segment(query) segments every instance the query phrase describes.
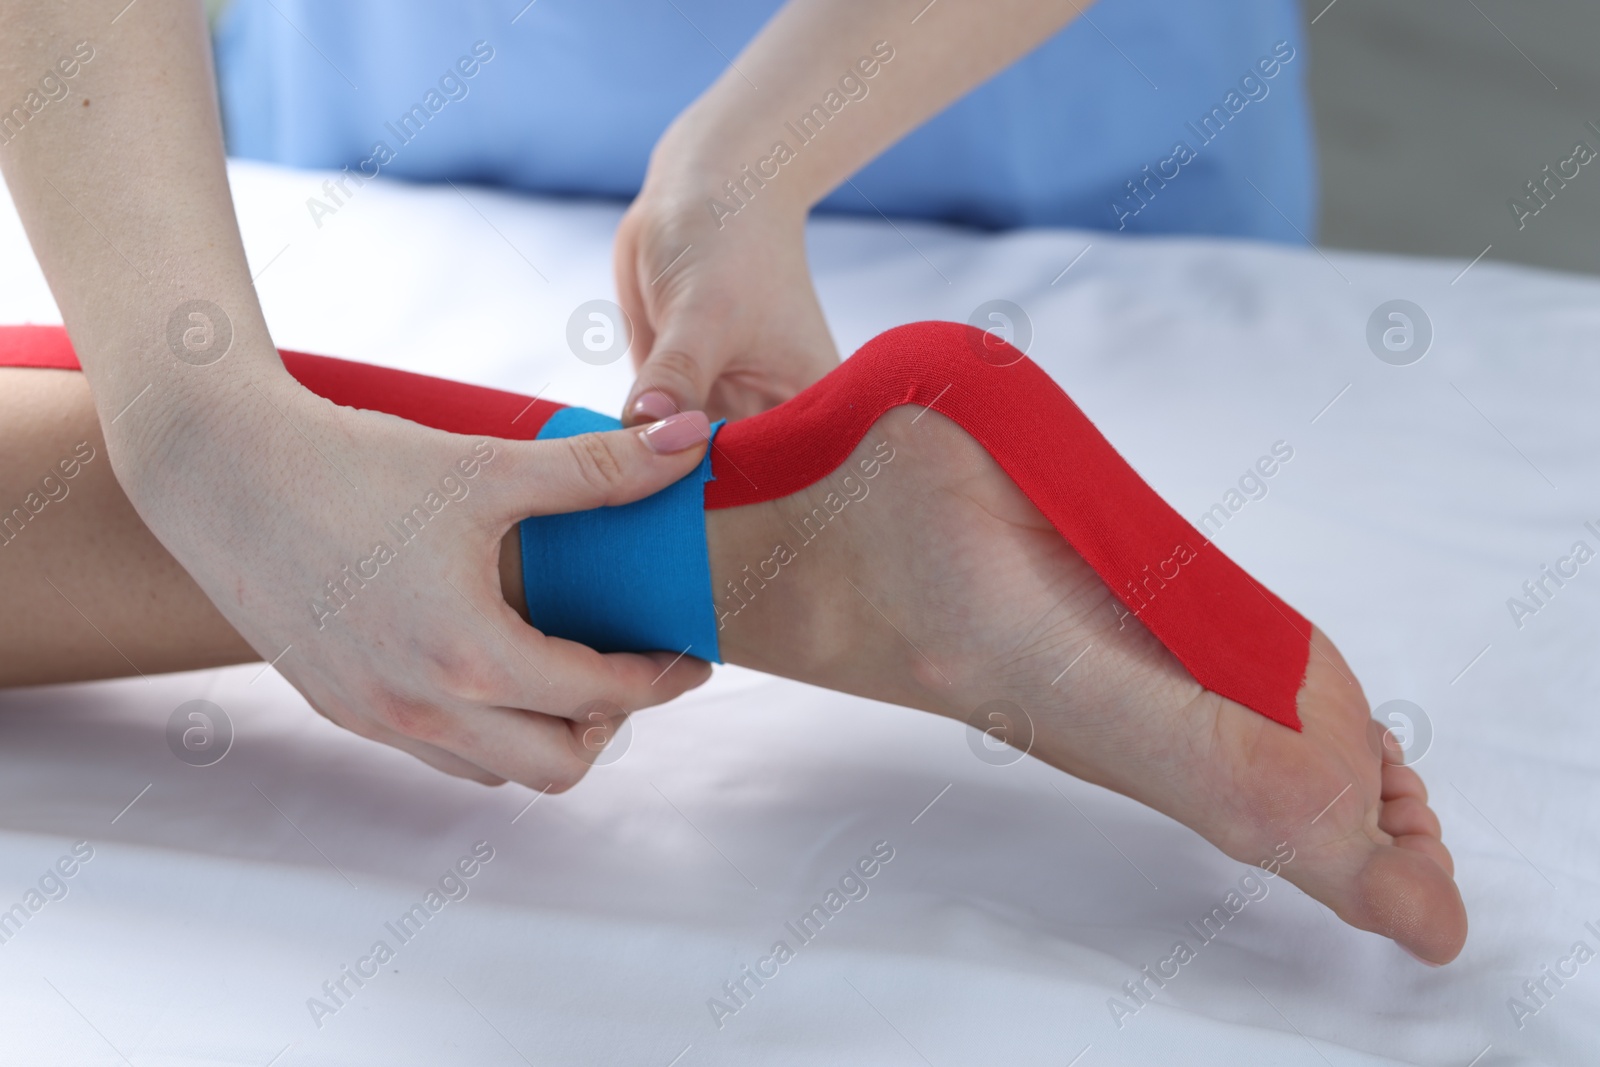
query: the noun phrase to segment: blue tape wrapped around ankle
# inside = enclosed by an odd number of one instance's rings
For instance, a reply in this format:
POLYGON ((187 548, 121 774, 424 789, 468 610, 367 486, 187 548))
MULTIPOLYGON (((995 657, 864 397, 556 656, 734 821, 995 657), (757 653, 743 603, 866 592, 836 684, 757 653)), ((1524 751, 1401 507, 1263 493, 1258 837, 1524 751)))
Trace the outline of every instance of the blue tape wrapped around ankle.
MULTIPOLYGON (((558 515, 528 517, 519 524, 523 580, 530 621, 542 633, 583 643, 601 652, 669 650, 720 663, 705 525, 703 484, 712 479, 710 448, 698 468, 667 488, 631 504, 558 515)), ((540 431, 537 439, 552 439, 620 428, 618 420, 583 408, 569 407, 555 412, 540 431)), ((709 430, 713 439, 722 425, 720 421, 709 430)))

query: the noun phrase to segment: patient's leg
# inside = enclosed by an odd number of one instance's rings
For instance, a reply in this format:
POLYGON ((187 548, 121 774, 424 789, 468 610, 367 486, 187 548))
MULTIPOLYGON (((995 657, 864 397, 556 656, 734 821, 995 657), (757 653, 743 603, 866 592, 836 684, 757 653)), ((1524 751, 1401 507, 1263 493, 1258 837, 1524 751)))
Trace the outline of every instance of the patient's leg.
MULTIPOLYGON (((1338 653, 1319 631, 1296 707, 1304 730, 1297 732, 1202 688, 1138 621, 1119 609, 1106 586, 971 438, 938 413, 900 406, 879 419, 848 462, 878 464, 869 492, 833 513, 823 484, 765 503, 706 513, 714 589, 727 591, 721 654, 732 662, 969 721, 982 708, 1011 715, 1006 737, 1025 743, 1019 711, 1032 717, 1032 753, 1061 769, 1129 795, 1185 823, 1240 861, 1277 861, 1281 873, 1354 925, 1384 934, 1431 961, 1450 960, 1465 940, 1466 917, 1424 788, 1413 770, 1382 764, 1365 698, 1338 653)), ((71 371, 0 369, 0 507, 11 508, 85 441, 94 454, 67 485, 69 496, 43 506, 0 549, 0 686, 200 668, 257 658, 138 519, 111 476, 84 378, 71 371)), ((515 529, 502 544, 502 587, 513 605, 524 610, 515 529)), ((979 726, 1007 725, 986 715, 979 726)))
POLYGON ((74 371, 0 367, 0 605, 0 687, 184 670, 248 661, 258 658, 143 523, 114 478, 85 377, 74 371))
MULTIPOLYGON (((0 606, 0 688, 198 669, 254 661, 259 658, 140 519, 113 476, 85 375, 74 371, 0 366, 0 606)), ((501 567, 503 591, 520 599, 520 585, 511 585, 517 552, 514 526, 504 542, 501 567)))
POLYGON ((1253 864, 1278 858, 1282 874, 1352 924, 1388 936, 1429 961, 1448 962, 1463 946, 1467 921, 1436 817, 1415 771, 1381 761, 1382 736, 1353 673, 1324 634, 1313 630, 1310 662, 1298 697, 1299 733, 1203 688, 1125 607, 967 433, 935 412, 903 405, 880 418, 845 465, 869 491, 840 508, 837 477, 782 500, 706 513, 714 586, 723 615, 722 654, 730 662, 957 718, 1026 745, 1031 717, 1031 753, 1056 767, 1144 802, 1193 828, 1235 859, 1253 864), (858 474, 876 459, 877 475, 867 482, 858 474))

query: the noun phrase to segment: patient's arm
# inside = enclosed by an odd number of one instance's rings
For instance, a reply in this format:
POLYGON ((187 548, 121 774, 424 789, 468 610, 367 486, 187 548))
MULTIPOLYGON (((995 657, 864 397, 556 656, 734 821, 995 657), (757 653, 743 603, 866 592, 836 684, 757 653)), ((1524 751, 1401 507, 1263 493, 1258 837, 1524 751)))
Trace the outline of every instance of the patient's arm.
MULTIPOLYGON (((721 644, 724 659, 827 687, 919 708, 975 724, 1069 773, 1127 794, 1187 824, 1237 860, 1269 865, 1354 925, 1383 934, 1430 961, 1447 962, 1462 948, 1467 924, 1448 853, 1416 772, 1386 761, 1384 739, 1344 661, 1321 632, 1312 632, 1310 662, 1296 700, 1299 732, 1202 688, 1167 648, 1116 602, 1106 585, 968 433, 936 411, 901 405, 875 420, 846 463, 864 487, 842 504, 828 479, 780 498, 705 513, 713 589, 723 590, 721 644)), ((111 479, 90 460, 71 483, 71 495, 46 507, 0 549, 0 599, 30 608, 0 618, 0 685, 188 669, 256 658, 132 513, 111 479)), ((19 457, 0 473, 0 501, 23 498, 32 477, 83 441, 100 444, 81 376, 59 371, 0 369, 0 454, 19 457)), ((507 529, 500 552, 501 590, 515 609, 523 610, 516 539, 507 529)), ((551 787, 570 785, 583 771, 581 744, 568 765, 551 769, 551 787)), ((550 707, 552 714, 577 716, 580 708, 550 707)), ((686 658, 671 670, 704 669, 686 658)))

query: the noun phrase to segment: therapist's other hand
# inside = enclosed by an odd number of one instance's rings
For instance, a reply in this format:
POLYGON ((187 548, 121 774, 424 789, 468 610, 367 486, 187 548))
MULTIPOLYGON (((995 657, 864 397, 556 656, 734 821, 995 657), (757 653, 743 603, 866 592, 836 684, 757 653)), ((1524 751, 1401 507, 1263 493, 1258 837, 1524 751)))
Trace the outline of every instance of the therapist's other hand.
POLYGON ((108 439, 116 472, 144 520, 244 638, 324 716, 361 736, 389 743, 448 773, 496 785, 508 779, 538 790, 564 790, 580 779, 593 759, 578 740, 599 707, 610 717, 666 701, 707 680, 709 665, 669 653, 607 654, 539 633, 524 622, 503 599, 498 565, 502 538, 520 518, 632 502, 688 474, 703 457, 706 417, 694 411, 660 426, 533 443, 438 432, 389 415, 337 406, 302 388, 285 373, 261 369, 218 410, 187 416, 152 440, 108 439))
POLYGON ((809 274, 804 241, 805 209, 783 201, 774 181, 737 214, 715 218, 707 204, 713 195, 728 200, 709 176, 664 175, 654 166, 644 188, 623 218, 616 237, 614 263, 619 296, 633 327, 632 353, 639 374, 623 409, 623 422, 633 425, 658 419, 680 410, 704 409, 712 418, 737 419, 757 414, 784 401, 825 375, 840 362, 809 274))

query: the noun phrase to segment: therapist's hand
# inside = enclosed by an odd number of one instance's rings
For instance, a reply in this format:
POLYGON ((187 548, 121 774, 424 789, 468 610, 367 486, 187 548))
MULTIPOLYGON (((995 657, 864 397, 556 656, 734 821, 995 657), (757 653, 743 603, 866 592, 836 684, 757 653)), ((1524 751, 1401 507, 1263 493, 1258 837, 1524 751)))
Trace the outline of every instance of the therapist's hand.
POLYGON ((116 427, 108 439, 116 472, 140 515, 243 637, 325 717, 362 736, 398 747, 444 771, 493 784, 509 779, 538 790, 561 790, 575 783, 591 764, 579 739, 598 708, 609 718, 671 699, 709 677, 706 663, 669 653, 604 655, 574 642, 546 637, 523 622, 502 596, 498 564, 502 537, 522 517, 625 503, 661 489, 691 471, 704 453, 705 416, 685 413, 664 426, 532 443, 448 434, 388 415, 340 407, 311 394, 283 373, 254 373, 249 384, 212 414, 190 415, 154 437, 116 427))
POLYGON ((784 401, 838 363, 806 266, 802 222, 811 207, 906 133, 1060 29, 1089 2, 1054 4, 1017 0, 911 8, 856 0, 789 0, 703 94, 673 122, 654 149, 642 192, 623 220, 616 243, 617 288, 634 327, 639 378, 624 407, 625 422, 702 405, 714 416, 748 416, 784 401), (715 218, 709 204, 713 198, 738 211, 715 218), (815 136, 800 134, 795 122, 808 123, 815 136), (728 182, 743 183, 736 201, 728 182))
POLYGON ((680 410, 703 409, 713 418, 741 419, 777 405, 825 375, 840 362, 811 281, 804 246, 805 205, 784 200, 773 182, 771 196, 718 223, 706 205, 712 177, 656 164, 642 192, 623 218, 614 244, 617 288, 634 331, 632 351, 639 375, 624 407, 625 423, 648 422, 680 410))
POLYGON ((280 362, 256 296, 252 271, 232 212, 203 7, 192 0, 56 4, 0 0, 0 102, 24 99, 43 71, 60 70, 73 95, 34 117, 0 152, 0 169, 59 306, 96 404, 112 469, 141 518, 249 644, 330 720, 419 756, 443 770, 489 782, 511 779, 537 789, 561 789, 578 780, 593 752, 573 740, 579 726, 592 732, 597 700, 626 712, 664 701, 707 678, 707 664, 670 655, 606 655, 535 632, 505 603, 497 573, 501 538, 528 514, 589 508, 639 498, 686 475, 704 454, 705 422, 694 416, 644 440, 637 430, 548 442, 489 441, 494 455, 484 463, 477 440, 433 431, 398 418, 336 406, 299 387, 280 362), (422 532, 402 539, 393 529, 409 515, 422 532))

